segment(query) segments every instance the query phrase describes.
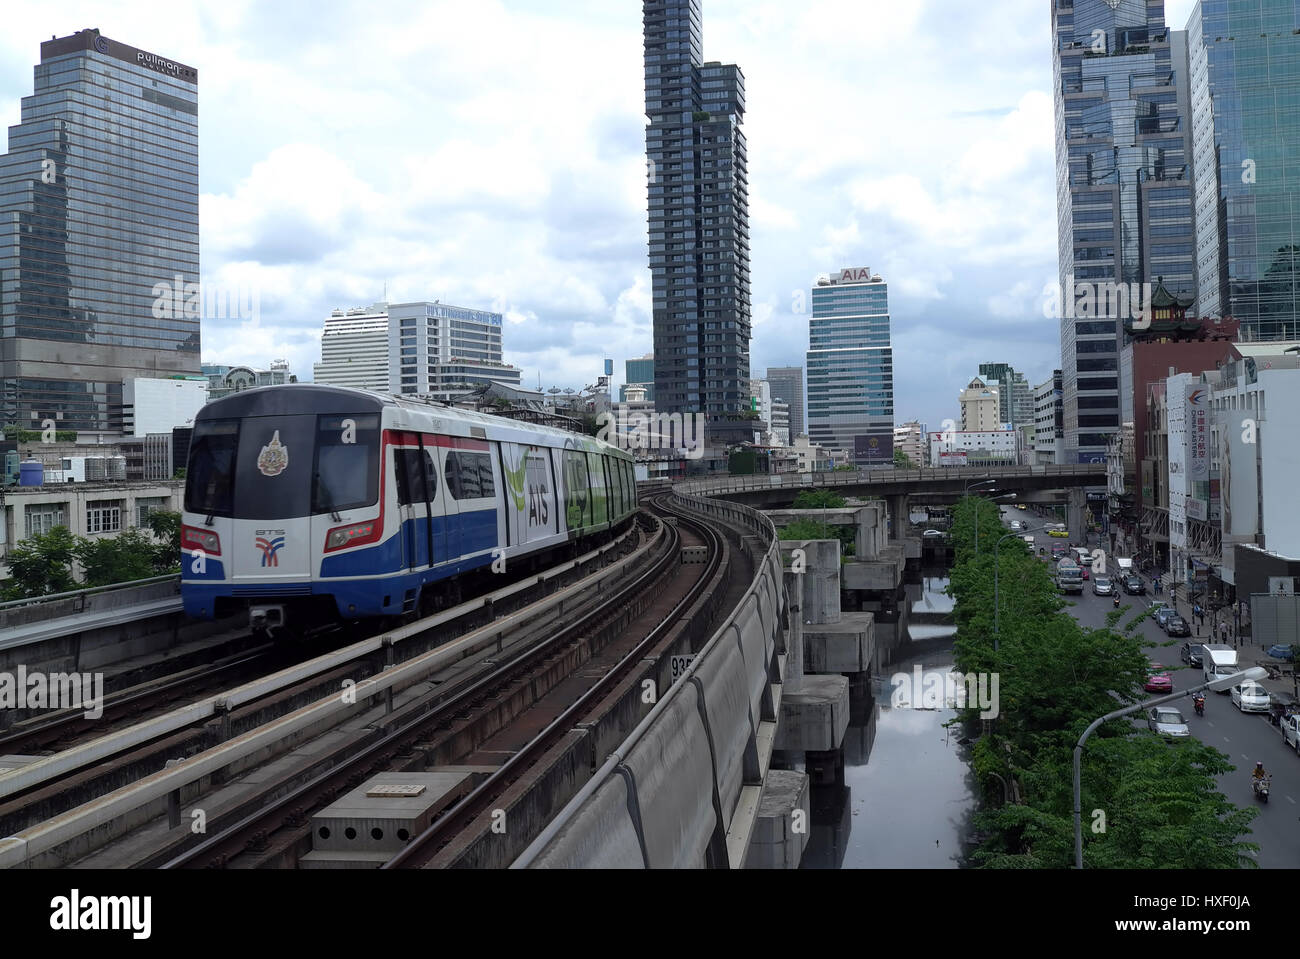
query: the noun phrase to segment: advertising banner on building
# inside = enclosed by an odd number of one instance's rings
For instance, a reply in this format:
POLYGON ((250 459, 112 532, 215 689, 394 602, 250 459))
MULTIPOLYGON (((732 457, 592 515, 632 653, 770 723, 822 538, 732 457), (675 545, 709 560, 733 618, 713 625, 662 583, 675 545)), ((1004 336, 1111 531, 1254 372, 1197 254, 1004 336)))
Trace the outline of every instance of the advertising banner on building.
POLYGON ((1209 480, 1209 453, 1208 448, 1209 438, 1208 387, 1198 383, 1188 385, 1186 397, 1187 406, 1186 423, 1188 442, 1188 478, 1192 483, 1209 480))
POLYGON ((939 464, 941 467, 954 466, 966 466, 968 463, 968 453, 964 450, 959 451, 939 452, 939 464))
POLYGON ((856 464, 861 465, 891 464, 893 460, 893 434, 892 430, 855 435, 854 459, 856 464))

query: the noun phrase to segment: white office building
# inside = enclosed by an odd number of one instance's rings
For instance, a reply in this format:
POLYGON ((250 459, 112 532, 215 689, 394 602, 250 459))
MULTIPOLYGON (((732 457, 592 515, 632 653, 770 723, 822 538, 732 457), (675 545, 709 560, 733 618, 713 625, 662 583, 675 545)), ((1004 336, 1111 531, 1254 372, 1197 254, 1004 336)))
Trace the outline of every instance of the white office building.
POLYGON ((932 432, 928 434, 930 454, 929 467, 951 466, 1019 466, 1019 432, 1014 430, 988 430, 984 431, 958 431, 932 432))
POLYGON ((976 376, 959 395, 960 414, 959 424, 962 431, 977 432, 999 431, 1002 425, 1000 413, 1000 395, 998 389, 988 386, 976 376))
POLYGON ((520 370, 503 362, 502 314, 447 305, 436 301, 396 304, 378 303, 369 308, 334 311, 326 320, 322 338, 322 362, 314 366, 316 383, 351 387, 451 401, 491 381, 519 388, 520 370))
POLYGON ((171 378, 134 378, 123 380, 122 430, 125 436, 141 437, 155 433, 170 433, 173 428, 191 426, 197 413, 207 401, 207 378, 199 376, 178 376, 171 378))

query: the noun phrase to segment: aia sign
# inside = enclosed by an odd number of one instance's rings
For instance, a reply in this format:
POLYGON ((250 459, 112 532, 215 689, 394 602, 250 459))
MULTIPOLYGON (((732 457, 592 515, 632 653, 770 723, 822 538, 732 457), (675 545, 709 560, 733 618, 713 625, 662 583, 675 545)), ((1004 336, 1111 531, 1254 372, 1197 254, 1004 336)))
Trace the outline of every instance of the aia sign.
POLYGON ((870 268, 851 268, 841 270, 839 277, 839 282, 869 282, 871 279, 871 273, 870 268))
POLYGON ((278 567, 278 552, 285 544, 285 536, 279 536, 272 539, 262 536, 258 536, 255 541, 255 546, 262 552, 261 567, 278 567))

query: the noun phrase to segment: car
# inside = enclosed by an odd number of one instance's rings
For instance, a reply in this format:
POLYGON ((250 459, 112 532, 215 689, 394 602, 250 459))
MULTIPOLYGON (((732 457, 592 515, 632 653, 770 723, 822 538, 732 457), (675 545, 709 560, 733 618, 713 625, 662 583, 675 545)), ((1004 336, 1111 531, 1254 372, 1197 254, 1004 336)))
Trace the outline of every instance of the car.
POLYGON ((1089 566, 1081 564, 1080 565, 1083 580, 1087 581, 1090 579, 1089 570, 1089 566))
POLYGON ((1181 713, 1176 709, 1166 706, 1151 708, 1148 712, 1148 728, 1159 734, 1172 738, 1186 738, 1190 736, 1190 731, 1181 713))
POLYGON ((1124 590, 1127 594, 1134 595, 1145 595, 1146 589, 1144 584, 1138 576, 1134 575, 1126 578, 1123 583, 1124 590))
POLYGON ((923 536, 928 537, 938 537, 944 535, 941 531, 934 529, 929 529, 924 531, 923 536))
POLYGON ((1171 637, 1187 637, 1191 635, 1191 630, 1186 620, 1182 617, 1178 615, 1171 615, 1166 619, 1165 628, 1166 633, 1171 637))
POLYGON ((1181 659, 1190 666, 1196 668, 1202 668, 1202 661, 1201 644, 1188 642, 1181 645, 1181 659))
POLYGON ((1231 692, 1232 703, 1237 706, 1240 711, 1268 712, 1271 704, 1271 699, 1267 691, 1257 683, 1247 681, 1232 687, 1231 692))
POLYGON ((1293 650, 1291 645, 1287 644, 1276 644, 1269 647, 1267 651, 1267 655, 1289 661, 1293 658, 1293 650))
POLYGON ((1067 530, 1056 528, 1048 529, 1048 535, 1052 537, 1063 538, 1068 538, 1069 534, 1067 530))
POLYGON ((1012 520, 1010 523, 1010 530, 1018 532, 1023 529, 1023 524, 1018 520, 1012 520))
POLYGON ((1172 692, 1173 688, 1172 678, 1166 667, 1152 663, 1143 689, 1148 692, 1172 692))
POLYGON ((1155 610, 1152 617, 1158 626, 1164 629, 1168 621, 1175 613, 1174 609, 1166 605, 1161 601, 1156 601, 1151 604, 1155 610))
POLYGON ((1300 756, 1300 714, 1292 714, 1283 717, 1280 722, 1281 731, 1285 744, 1293 748, 1300 756))
POLYGON ((1027 506, 1024 504, 1015 504, 1017 509, 1022 510, 1027 510, 1027 506))
POLYGON ((1032 550, 1034 547, 1036 542, 1034 536, 1030 535, 1026 535, 1021 538, 1032 550))
POLYGON ((1109 577, 1105 576, 1097 576, 1092 581, 1092 590, 1095 595, 1104 595, 1109 596, 1114 594, 1114 587, 1109 577))

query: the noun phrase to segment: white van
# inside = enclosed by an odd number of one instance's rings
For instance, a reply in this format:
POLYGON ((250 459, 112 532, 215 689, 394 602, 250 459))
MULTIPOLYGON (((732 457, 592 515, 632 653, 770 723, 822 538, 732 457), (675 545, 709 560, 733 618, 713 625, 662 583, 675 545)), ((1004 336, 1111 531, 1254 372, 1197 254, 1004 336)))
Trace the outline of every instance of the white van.
MULTIPOLYGON (((1231 675, 1239 671, 1237 650, 1225 644, 1202 644, 1202 663, 1204 680, 1208 682, 1220 677, 1231 675)), ((1221 693, 1227 693, 1229 689, 1217 690, 1221 693)))

